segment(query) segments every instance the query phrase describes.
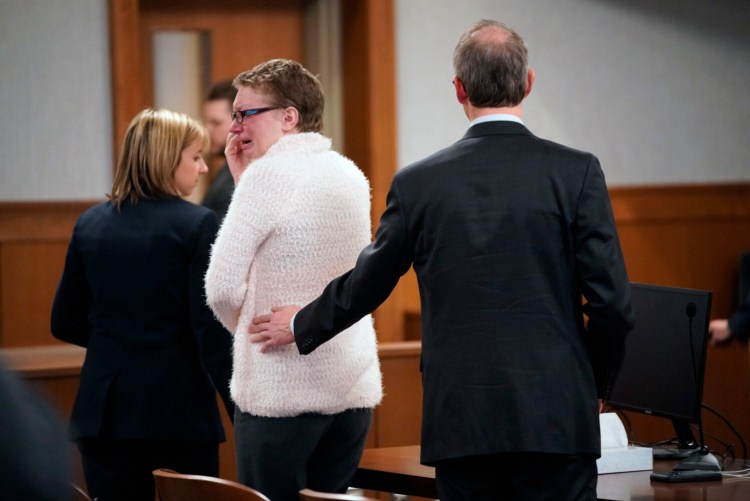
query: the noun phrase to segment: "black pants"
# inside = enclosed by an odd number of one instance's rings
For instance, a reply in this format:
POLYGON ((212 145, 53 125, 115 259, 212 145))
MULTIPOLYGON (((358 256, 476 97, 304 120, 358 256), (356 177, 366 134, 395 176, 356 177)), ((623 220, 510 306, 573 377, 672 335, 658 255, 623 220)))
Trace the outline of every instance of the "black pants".
POLYGON ((154 501, 154 484, 152 470, 159 468, 169 468, 180 473, 199 474, 219 477, 219 444, 214 442, 169 440, 109 440, 91 438, 82 440, 77 444, 81 453, 83 470, 90 496, 101 501, 154 501))
POLYGON ((346 491, 359 463, 372 417, 372 409, 356 409, 333 415, 305 414, 290 418, 268 418, 255 416, 236 410, 234 422, 239 481, 244 484, 261 492, 274 501, 297 501, 299 497, 298 490, 305 488, 334 493, 342 493, 346 491))
POLYGON ((591 455, 567 455, 532 453, 507 453, 454 459, 436 463, 436 482, 440 501, 499 501, 503 500, 556 501, 581 501, 596 500, 597 469, 595 456, 591 455))

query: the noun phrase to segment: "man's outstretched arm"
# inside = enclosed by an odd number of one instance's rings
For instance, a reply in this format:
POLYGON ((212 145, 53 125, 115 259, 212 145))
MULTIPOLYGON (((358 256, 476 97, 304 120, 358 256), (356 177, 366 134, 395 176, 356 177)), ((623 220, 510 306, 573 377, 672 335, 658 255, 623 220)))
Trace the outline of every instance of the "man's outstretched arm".
POLYGON ((326 286, 319 297, 301 309, 296 306, 276 307, 268 314, 258 316, 249 330, 252 342, 263 343, 261 351, 267 351, 274 346, 296 343, 300 354, 308 354, 373 311, 388 297, 400 278, 411 266, 413 259, 412 245, 408 243, 405 218, 398 198, 397 180, 394 179, 387 201, 387 207, 381 218, 374 241, 361 251, 353 269, 334 279, 326 286), (290 321, 295 314, 293 331, 290 321))

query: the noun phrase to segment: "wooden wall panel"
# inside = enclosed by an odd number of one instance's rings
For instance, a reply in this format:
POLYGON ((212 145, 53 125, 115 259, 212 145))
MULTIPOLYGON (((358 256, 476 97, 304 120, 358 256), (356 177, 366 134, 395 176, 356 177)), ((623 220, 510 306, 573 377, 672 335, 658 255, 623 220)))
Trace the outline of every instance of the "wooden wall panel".
POLYGON ((381 404, 376 410, 374 423, 370 434, 373 441, 367 446, 384 447, 421 444, 422 392, 421 374, 420 370, 421 342, 408 342, 380 343, 379 352, 384 390, 384 398, 381 404))
POLYGON ((75 221, 81 213, 96 202, 85 201, 81 202, 22 202, 0 203, 0 347, 34 346, 59 343, 50 335, 49 326, 52 301, 56 287, 62 272, 67 246, 75 221))
POLYGON ((49 329, 51 307, 56 286, 62 272, 67 245, 67 241, 8 242, 0 244, 0 268, 2 272, 0 279, 0 289, 2 310, 0 346, 11 347, 41 345, 57 342, 51 337, 49 329))
POLYGON ((741 252, 750 248, 750 185, 704 185, 678 187, 624 188, 610 190, 613 207, 631 280, 712 290, 716 293, 714 313, 726 316, 737 300, 733 290, 741 252))

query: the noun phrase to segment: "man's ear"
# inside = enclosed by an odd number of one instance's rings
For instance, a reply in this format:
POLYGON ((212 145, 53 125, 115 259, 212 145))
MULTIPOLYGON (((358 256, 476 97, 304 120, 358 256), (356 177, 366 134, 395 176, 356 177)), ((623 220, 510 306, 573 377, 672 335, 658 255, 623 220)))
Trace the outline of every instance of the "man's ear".
POLYGON ((292 106, 288 106, 284 110, 282 129, 287 132, 290 132, 296 129, 299 123, 299 111, 292 106))
POLYGON ((529 68, 528 70, 527 77, 527 82, 525 91, 524 96, 524 100, 530 93, 536 77, 533 68, 529 68))
POLYGON ((465 105, 469 102, 469 98, 467 93, 463 85, 463 82, 456 76, 454 76, 453 83, 455 88, 456 94, 457 99, 460 104, 465 105))

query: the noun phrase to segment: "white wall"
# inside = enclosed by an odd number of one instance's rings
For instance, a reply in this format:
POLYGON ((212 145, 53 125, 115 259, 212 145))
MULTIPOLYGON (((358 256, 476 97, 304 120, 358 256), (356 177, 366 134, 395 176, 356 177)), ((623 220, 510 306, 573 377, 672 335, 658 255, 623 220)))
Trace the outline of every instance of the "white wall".
MULTIPOLYGON (((527 41, 538 81, 525 107, 527 124, 535 134, 596 153, 601 160, 610 185, 666 184, 750 181, 750 3, 746 0, 432 0, 396 0, 399 146, 401 167, 459 139, 467 124, 452 94, 452 50, 459 35, 469 24, 485 16, 499 19, 518 29, 527 41)), ((0 0, 0 201, 29 200, 99 199, 110 189, 113 164, 107 0, 0 0)))
POLYGON ((0 0, 0 200, 36 200, 101 199, 111 186, 113 161, 107 8, 104 0, 0 0))
POLYGON ((596 153, 602 163, 609 185, 676 184, 750 180, 750 2, 740 0, 464 0, 397 0, 397 56, 400 167, 456 141, 465 131, 467 122, 453 94, 452 50, 463 29, 482 18, 498 19, 519 31, 529 47, 531 64, 537 75, 536 84, 524 107, 526 125, 537 135, 596 153))

